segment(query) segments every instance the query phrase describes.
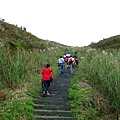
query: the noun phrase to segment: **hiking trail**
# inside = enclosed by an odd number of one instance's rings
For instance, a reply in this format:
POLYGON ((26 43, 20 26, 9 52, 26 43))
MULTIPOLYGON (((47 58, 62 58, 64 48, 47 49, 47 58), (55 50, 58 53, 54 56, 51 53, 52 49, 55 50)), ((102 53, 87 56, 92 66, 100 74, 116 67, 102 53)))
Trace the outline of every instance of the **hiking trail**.
POLYGON ((47 97, 42 97, 41 94, 37 97, 38 98, 34 100, 34 119, 37 120, 77 120, 76 118, 71 116, 71 107, 67 105, 68 97, 68 90, 70 86, 70 80, 74 75, 75 74, 71 74, 69 69, 68 69, 64 71, 64 74, 60 75, 56 78, 55 78, 51 84, 49 89, 50 93, 50 95, 45 96, 47 97))

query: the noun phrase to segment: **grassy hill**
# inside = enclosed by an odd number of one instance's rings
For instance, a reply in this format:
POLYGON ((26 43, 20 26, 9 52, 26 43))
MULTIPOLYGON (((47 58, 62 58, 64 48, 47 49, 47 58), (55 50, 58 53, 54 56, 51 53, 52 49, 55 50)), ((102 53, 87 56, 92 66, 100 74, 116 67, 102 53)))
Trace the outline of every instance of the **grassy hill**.
POLYGON ((66 53, 69 52, 73 53, 80 47, 77 47, 67 46, 53 41, 45 40, 39 38, 26 31, 25 29, 20 28, 16 26, 5 22, 1 20, 0 23, 0 61, 1 59, 0 78, 2 79, 0 89, 7 88, 7 87, 14 88, 11 86, 15 86, 14 87, 19 85, 19 82, 16 81, 19 79, 24 80, 26 75, 27 75, 33 71, 39 71, 48 63, 52 64, 53 68, 55 67, 56 70, 57 59, 66 52, 66 53), (20 70, 20 72, 18 71, 16 70, 20 70), (39 65, 39 69, 38 67, 39 65))
POLYGON ((1 21, 0 22, 0 120, 32 120, 33 114, 33 98, 40 94, 41 90, 41 76, 40 72, 44 66, 45 67, 46 63, 50 63, 54 71, 54 76, 57 77, 58 75, 58 70, 57 61, 59 57, 65 53, 69 52, 72 54, 77 51, 79 58, 79 65, 74 77, 71 81, 71 85, 69 91, 69 105, 73 107, 72 112, 73 116, 77 116, 79 120, 112 120, 119 119, 120 113, 120 84, 119 80, 120 76, 120 71, 119 67, 120 65, 120 61, 119 50, 116 49, 119 48, 120 35, 116 36, 105 39, 98 42, 85 47, 76 47, 68 46, 55 42, 38 38, 25 30, 18 27, 14 25, 1 21), (99 49, 91 49, 93 48, 101 48, 99 49), (107 51, 103 51, 104 48, 107 51), (108 48, 111 49, 109 52, 108 48))
POLYGON ((17 47, 27 49, 42 49, 40 50, 51 48, 49 47, 61 46, 65 46, 65 45, 55 42, 41 39, 35 36, 23 29, 11 24, 1 21, 0 22, 0 40, 2 43, 0 44, 8 45, 8 44, 13 47, 17 47))
POLYGON ((119 49, 120 47, 120 35, 115 35, 117 36, 113 36, 109 38, 104 39, 96 43, 92 43, 91 45, 88 45, 93 48, 107 49, 119 49))
POLYGON ((44 66, 45 67, 47 63, 50 63, 54 71, 54 76, 58 76, 58 66, 57 61, 59 57, 65 53, 69 52, 73 54, 78 48, 78 47, 67 46, 59 43, 47 40, 44 40, 37 37, 28 32, 24 29, 22 29, 14 25, 7 23, 3 21, 0 21, 0 111, 1 111, 0 115, 0 119, 6 119, 10 120, 14 118, 19 120, 21 116, 25 119, 31 119, 33 106, 33 102, 32 98, 36 96, 40 93, 41 89, 41 75, 40 73, 44 66))

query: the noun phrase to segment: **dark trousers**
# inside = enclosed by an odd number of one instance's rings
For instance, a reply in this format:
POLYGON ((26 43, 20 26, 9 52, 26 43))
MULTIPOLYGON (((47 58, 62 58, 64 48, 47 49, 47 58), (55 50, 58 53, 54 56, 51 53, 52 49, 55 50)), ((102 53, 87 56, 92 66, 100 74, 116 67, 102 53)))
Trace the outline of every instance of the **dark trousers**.
POLYGON ((75 60, 76 64, 77 66, 78 64, 78 60, 75 60))
POLYGON ((50 80, 45 80, 47 81, 42 81, 42 85, 43 91, 46 91, 44 92, 48 91, 48 89, 50 85, 50 80))

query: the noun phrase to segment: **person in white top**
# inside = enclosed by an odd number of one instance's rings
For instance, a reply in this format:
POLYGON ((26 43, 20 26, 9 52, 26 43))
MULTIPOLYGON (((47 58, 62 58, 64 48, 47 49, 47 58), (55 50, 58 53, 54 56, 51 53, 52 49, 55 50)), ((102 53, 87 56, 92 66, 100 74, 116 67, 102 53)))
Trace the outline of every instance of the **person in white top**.
POLYGON ((70 54, 69 52, 65 55, 69 58, 70 58, 70 54))
POLYGON ((61 55, 60 58, 58 60, 59 74, 63 74, 64 68, 64 64, 65 62, 63 57, 61 55))

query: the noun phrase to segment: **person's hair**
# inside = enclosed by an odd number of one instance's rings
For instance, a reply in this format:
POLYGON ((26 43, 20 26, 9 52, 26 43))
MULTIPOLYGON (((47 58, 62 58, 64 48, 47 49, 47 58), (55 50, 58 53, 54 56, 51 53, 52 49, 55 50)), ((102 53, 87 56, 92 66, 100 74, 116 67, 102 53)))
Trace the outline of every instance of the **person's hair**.
POLYGON ((59 57, 62 58, 62 56, 59 57))
POLYGON ((74 53, 77 54, 77 52, 74 53))
POLYGON ((50 67, 50 64, 46 64, 46 68, 50 67))

